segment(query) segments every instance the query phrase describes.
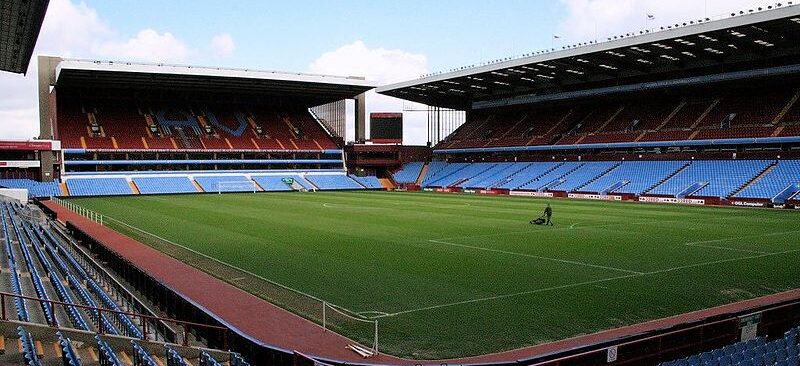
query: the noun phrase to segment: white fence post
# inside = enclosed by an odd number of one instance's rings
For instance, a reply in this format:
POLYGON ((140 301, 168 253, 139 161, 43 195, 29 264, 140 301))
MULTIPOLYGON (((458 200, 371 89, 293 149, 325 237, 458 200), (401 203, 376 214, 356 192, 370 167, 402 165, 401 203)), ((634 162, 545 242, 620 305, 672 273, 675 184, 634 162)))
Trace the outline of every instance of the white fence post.
POLYGON ((326 323, 326 303, 324 302, 322 302, 322 317, 323 329, 327 330, 326 323))

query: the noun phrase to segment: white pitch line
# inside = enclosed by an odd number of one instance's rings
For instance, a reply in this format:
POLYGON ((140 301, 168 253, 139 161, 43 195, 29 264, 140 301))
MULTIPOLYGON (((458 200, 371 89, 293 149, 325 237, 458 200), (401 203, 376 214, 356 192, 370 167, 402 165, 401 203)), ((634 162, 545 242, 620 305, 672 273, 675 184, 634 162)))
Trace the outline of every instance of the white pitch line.
MULTIPOLYGON (((633 274, 577 283, 515 293, 474 299, 413 309, 396 312, 388 315, 375 317, 378 318, 388 317, 411 313, 467 304, 494 300, 527 295, 537 293, 581 286, 586 285, 595 285, 599 283, 609 282, 614 280, 652 275, 692 268, 738 261, 755 259, 773 256, 800 252, 800 249, 793 249, 784 251, 767 253, 744 257, 726 259, 714 261, 698 263, 670 268, 639 274, 633 274)), ((798 231, 788 232, 765 234, 759 236, 768 236, 782 234, 794 233, 798 231)), ((733 240, 736 238, 730 238, 729 240, 733 240)))
POLYGON ((768 252, 753 250, 733 248, 718 246, 698 244, 688 243, 683 244, 686 246, 704 248, 721 250, 741 252, 750 253, 766 254, 770 252, 768 252))
POLYGON ((499 253, 509 255, 525 257, 543 260, 576 265, 597 268, 633 274, 644 274, 642 272, 619 268, 593 264, 577 261, 546 257, 536 255, 514 252, 497 249, 487 248, 462 244, 447 242, 439 240, 428 240, 429 242, 477 250, 499 253))
POLYGON ((693 242, 685 243, 684 245, 688 246, 713 249, 760 254, 769 254, 769 252, 754 250, 734 248, 725 247, 721 246, 707 245, 711 243, 719 243, 729 241, 772 236, 800 233, 800 230, 793 230, 795 231, 776 232, 774 233, 758 234, 727 238, 693 242))
POLYGON ((435 305, 396 312, 374 318, 379 318, 390 317, 410 313, 437 309, 447 307, 494 300, 520 296, 544 292, 555 290, 581 286, 586 285, 591 285, 621 279, 635 277, 640 275, 634 274, 627 274, 629 275, 618 276, 601 279, 545 288, 514 293, 474 299, 466 300, 444 304, 435 305))

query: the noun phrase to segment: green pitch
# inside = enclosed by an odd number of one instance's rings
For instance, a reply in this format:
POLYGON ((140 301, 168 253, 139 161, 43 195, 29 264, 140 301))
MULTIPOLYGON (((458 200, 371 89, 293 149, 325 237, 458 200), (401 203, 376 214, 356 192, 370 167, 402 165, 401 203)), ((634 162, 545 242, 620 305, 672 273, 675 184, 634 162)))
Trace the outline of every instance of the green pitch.
MULTIPOLYGON (((346 311, 379 321, 380 349, 388 354, 427 359, 483 354, 527 346, 720 305, 800 287, 800 212, 565 200, 553 200, 555 227, 530 226, 527 221, 541 212, 546 202, 540 199, 415 193, 332 192, 165 196, 77 199, 73 202, 245 270, 339 306, 346 311)), ((369 327, 343 324, 337 330, 369 345, 369 327)), ((213 269, 211 273, 269 299, 261 291, 213 269)), ((318 316, 298 308, 293 310, 319 322, 318 316)), ((280 303, 291 309, 291 300, 280 303)))

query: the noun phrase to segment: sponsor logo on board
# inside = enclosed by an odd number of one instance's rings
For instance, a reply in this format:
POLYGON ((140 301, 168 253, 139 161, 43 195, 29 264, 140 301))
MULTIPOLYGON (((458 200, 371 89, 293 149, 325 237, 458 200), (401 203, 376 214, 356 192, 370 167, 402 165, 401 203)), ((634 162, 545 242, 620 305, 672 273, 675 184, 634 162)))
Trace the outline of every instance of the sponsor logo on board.
POLYGON ((667 203, 679 204, 700 205, 704 205, 706 200, 700 199, 684 199, 668 197, 639 197, 639 202, 644 202, 667 203))
POLYGON ((740 201, 739 201, 733 201, 733 205, 736 206, 755 207, 765 207, 766 205, 765 203, 761 202, 740 201))
POLYGON ((576 194, 570 193, 567 198, 586 199, 595 200, 618 201, 622 200, 621 196, 613 195, 609 195, 587 194, 576 194))
POLYGON ((525 191, 510 191, 508 195, 515 196, 540 197, 547 197, 549 198, 554 197, 553 193, 549 192, 545 192, 525 191))

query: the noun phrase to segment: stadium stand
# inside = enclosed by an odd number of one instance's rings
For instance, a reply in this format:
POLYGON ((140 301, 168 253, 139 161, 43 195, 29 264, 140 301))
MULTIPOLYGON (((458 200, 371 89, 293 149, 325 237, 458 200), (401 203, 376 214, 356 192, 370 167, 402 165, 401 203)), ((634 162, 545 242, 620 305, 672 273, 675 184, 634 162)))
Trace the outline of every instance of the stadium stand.
POLYGON ((251 150, 313 150, 336 149, 337 145, 307 110, 295 107, 264 107, 221 105, 205 105, 183 106, 179 104, 158 104, 141 101, 132 101, 127 104, 108 102, 86 102, 62 97, 59 101, 59 120, 58 131, 65 148, 138 150, 161 149, 251 150))
POLYGON ((514 113, 503 111, 477 113, 450 136, 437 145, 437 149, 483 148, 487 147, 584 144, 651 141, 695 140, 761 137, 771 137, 777 133, 781 136, 798 136, 798 131, 794 128, 796 107, 790 109, 783 115, 779 114, 786 108, 793 105, 794 89, 785 88, 764 93, 759 90, 739 89, 720 95, 692 95, 650 98, 622 103, 614 101, 605 103, 580 105, 569 110, 547 106, 532 106, 514 113))
POLYGON ((519 170, 519 166, 513 163, 498 163, 485 170, 486 171, 462 181, 456 186, 463 188, 486 188, 498 180, 508 176, 511 171, 515 170, 519 170))
POLYGON ((548 190, 571 192, 578 190, 581 187, 595 180, 609 171, 617 167, 621 163, 615 162, 589 162, 581 164, 578 169, 574 170, 569 174, 559 179, 557 184, 548 185, 548 190))
POLYGON ((654 187, 683 167, 689 163, 682 161, 623 161, 620 165, 606 174, 580 188, 580 191, 603 194, 612 193, 623 193, 640 195, 642 193, 654 187))
POLYGON ((412 162, 406 164, 398 171, 394 172, 393 177, 396 183, 401 184, 412 184, 416 182, 423 168, 424 164, 423 162, 412 162))
POLYGON ((361 177, 353 175, 349 175, 349 177, 357 182, 363 186, 367 189, 382 189, 383 187, 381 183, 376 176, 367 176, 361 177))
POLYGON ((97 196, 120 195, 131 195, 133 192, 128 182, 123 178, 82 178, 80 179, 70 179, 65 182, 69 190, 71 196, 97 196))
POLYGON ((133 181, 141 194, 163 194, 186 193, 198 193, 197 189, 187 177, 133 177, 131 180, 133 181))
POLYGON ((365 188, 345 174, 339 174, 327 175, 319 174, 310 174, 305 176, 305 179, 321 190, 340 190, 363 189, 365 188))
POLYGON ((62 195, 58 181, 50 182, 40 182, 29 179, 0 179, 0 187, 22 189, 27 189, 28 191, 29 197, 41 197, 58 196, 62 195))
POLYGON ((771 200, 775 203, 784 201, 800 191, 800 163, 796 160, 706 160, 700 161, 666 160, 662 161, 545 162, 489 163, 450 163, 437 161, 431 162, 432 168, 423 180, 423 187, 445 187, 539 191, 553 191, 610 194, 655 195, 681 198, 686 197, 751 198, 771 200))
POLYGON ((514 174, 498 180, 494 183, 489 185, 490 187, 504 189, 515 190, 539 178, 558 166, 558 163, 544 162, 538 162, 536 163, 524 164, 522 169, 521 169, 514 174))
POLYGON ((780 161, 760 179, 756 181, 751 185, 740 192, 735 196, 741 198, 752 198, 769 199, 774 203, 782 203, 800 190, 800 161, 791 161, 780 161))
POLYGON ((647 193, 655 195, 666 195, 681 198, 689 196, 727 197, 739 190, 746 184, 755 178, 774 162, 761 160, 723 160, 721 161, 694 161, 683 170, 647 193))
POLYGON ((252 176, 252 179, 265 191, 270 191, 274 192, 281 191, 293 191, 292 187, 284 180, 288 177, 278 176, 252 176))
POLYGON ((785 333, 783 337, 770 341, 763 337, 743 341, 720 348, 681 359, 662 363, 658 366, 718 366, 741 365, 797 366, 800 355, 800 348, 798 341, 799 328, 793 328, 785 333))
POLYGON ((253 184, 253 182, 244 175, 216 175, 212 176, 195 176, 194 180, 202 187, 205 192, 252 192, 257 189, 253 184))
POLYGON ((160 357, 173 360, 170 365, 190 364, 191 360, 205 359, 206 364, 219 364, 219 355, 227 354, 232 365, 249 365, 238 354, 190 347, 173 348, 165 343, 165 333, 153 324, 145 325, 141 319, 134 320, 123 311, 139 308, 129 296, 121 296, 122 288, 108 282, 96 268, 91 268, 69 240, 62 228, 48 219, 42 221, 30 215, 29 206, 16 203, 0 202, 0 226, 5 245, 0 249, 11 269, 10 276, 2 277, 3 287, 12 289, 12 294, 29 298, 15 297, 11 303, 18 320, 26 323, 16 327, 16 336, 20 344, 19 360, 13 362, 15 355, 0 352, 0 364, 17 364, 22 358, 27 365, 46 365, 55 364, 72 365, 93 364, 91 359, 82 361, 80 353, 94 347, 98 352, 88 351, 100 365, 123 365, 132 356, 133 364, 150 365, 162 364, 160 357), (60 301, 62 306, 47 306, 47 300, 60 301), (77 334, 82 339, 76 343, 68 334, 77 334), (85 338, 94 332, 91 343, 85 338), (150 331, 143 333, 142 326, 150 331), (50 342, 53 347, 43 347, 50 342), (102 313, 95 309, 104 309, 102 313))

